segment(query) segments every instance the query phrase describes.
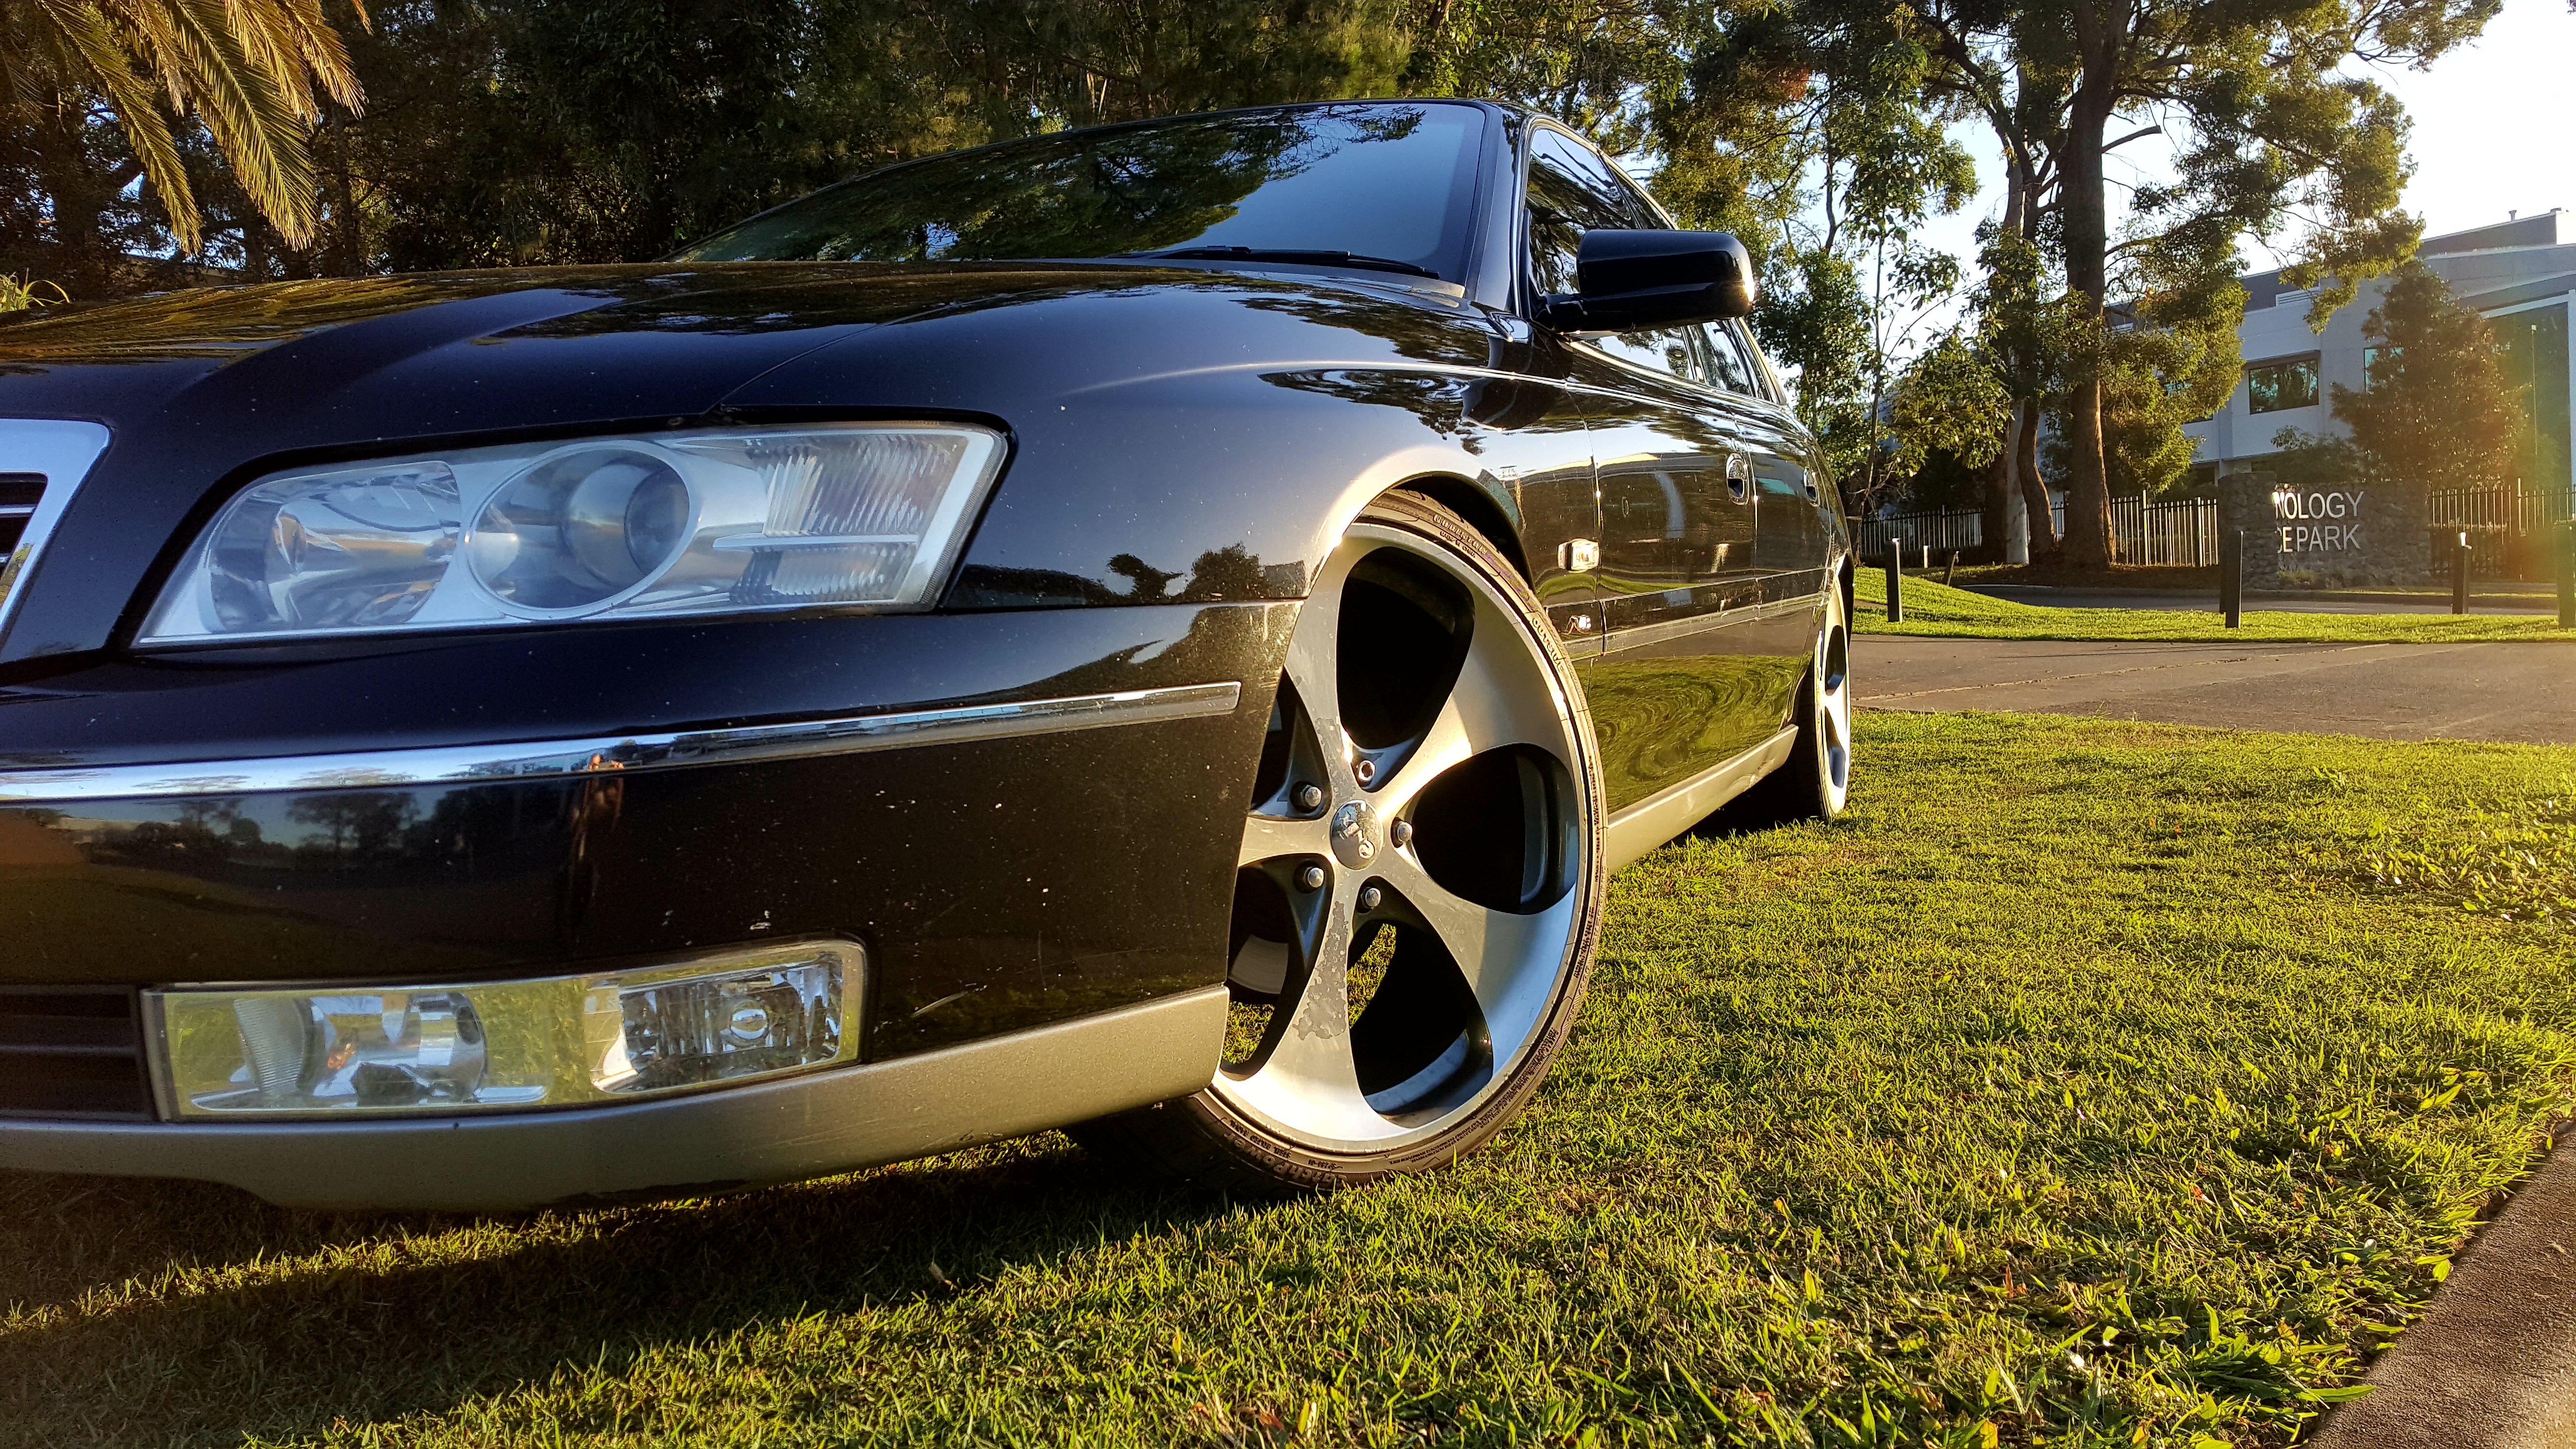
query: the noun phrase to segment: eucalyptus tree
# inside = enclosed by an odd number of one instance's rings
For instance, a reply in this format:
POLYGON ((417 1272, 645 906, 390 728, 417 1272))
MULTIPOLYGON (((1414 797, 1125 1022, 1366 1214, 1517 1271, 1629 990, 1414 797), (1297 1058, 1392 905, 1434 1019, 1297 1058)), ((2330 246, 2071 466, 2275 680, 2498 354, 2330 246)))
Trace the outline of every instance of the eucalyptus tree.
POLYGON ((2121 387, 2114 309, 2123 291, 2162 290, 2203 340, 2232 306, 2211 265, 2239 236, 2286 237, 2295 257, 2287 279, 2319 288, 2308 318, 2315 327, 2353 298, 2358 281, 2385 273, 2411 255, 2418 225, 2399 210, 2407 123, 2397 99, 2352 63, 2426 65, 2481 30, 2500 0, 2056 0, 2024 11, 2015 43, 2073 61, 2059 152, 2063 213, 2057 247, 2082 328, 2066 361, 2067 562, 2082 568, 2108 563, 2110 538, 2108 472, 2116 440, 2105 437, 2106 399, 2121 387), (2175 178, 2134 189, 2127 227, 2113 234, 2105 162, 2115 148, 2158 130, 2175 145, 2175 178))

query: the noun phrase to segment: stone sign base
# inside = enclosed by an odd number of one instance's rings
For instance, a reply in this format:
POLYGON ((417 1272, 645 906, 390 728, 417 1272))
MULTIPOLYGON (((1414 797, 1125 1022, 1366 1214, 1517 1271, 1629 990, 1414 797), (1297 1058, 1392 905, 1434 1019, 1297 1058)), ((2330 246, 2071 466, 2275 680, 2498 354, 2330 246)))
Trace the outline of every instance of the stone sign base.
POLYGON ((2424 489, 2384 483, 2358 483, 2295 489, 2280 486, 2272 473, 2234 473, 2219 478, 2220 528, 2244 530, 2244 584, 2253 589, 2370 585, 2423 585, 2436 580, 2424 489))

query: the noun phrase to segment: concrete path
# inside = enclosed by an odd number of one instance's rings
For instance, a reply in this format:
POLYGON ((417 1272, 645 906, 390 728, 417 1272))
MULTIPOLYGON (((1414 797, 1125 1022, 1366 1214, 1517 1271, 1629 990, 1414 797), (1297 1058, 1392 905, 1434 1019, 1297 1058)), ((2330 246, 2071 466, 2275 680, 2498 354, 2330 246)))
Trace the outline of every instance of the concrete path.
POLYGON ((2368 1376, 2374 1392, 2336 1408, 2312 1443, 2319 1449, 2555 1449, 2576 1443, 2576 1147, 2561 1145, 2498 1215, 2477 1233, 2420 1320, 2379 1357, 2368 1376))
MULTIPOLYGON (((2093 589, 2018 585, 1962 585, 1963 590, 2005 600, 2046 607, 2174 610, 2219 613, 2219 596, 2215 589, 2199 592, 2185 590, 2093 589)), ((2244 601, 2245 610, 2306 613, 2446 615, 2452 613, 2448 594, 2367 597, 2314 595, 2306 596, 2249 592, 2244 601)), ((2555 614, 2555 595, 2540 593, 2494 593, 2483 589, 2473 594, 2472 614, 2525 616, 2555 614)))
POLYGON ((2432 644, 2148 643, 1972 640, 1861 635, 1854 639, 1855 682, 1861 707, 1926 712, 1962 710, 2026 711, 2297 732, 2340 733, 2399 740, 2446 739, 2576 744, 2576 642, 2432 644))

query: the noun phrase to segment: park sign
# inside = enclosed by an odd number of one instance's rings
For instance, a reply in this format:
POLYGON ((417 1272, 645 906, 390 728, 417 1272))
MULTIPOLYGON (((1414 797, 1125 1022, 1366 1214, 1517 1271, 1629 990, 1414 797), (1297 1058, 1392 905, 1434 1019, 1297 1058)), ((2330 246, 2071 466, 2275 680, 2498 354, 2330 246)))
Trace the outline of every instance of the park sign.
POLYGON ((2421 584, 2433 577, 2427 503, 2423 488, 2382 482, 2342 482, 2301 487, 2281 483, 2270 473, 2254 472, 2224 475, 2219 481, 2221 528, 2244 530, 2244 582, 2251 588, 2376 584, 2421 584))

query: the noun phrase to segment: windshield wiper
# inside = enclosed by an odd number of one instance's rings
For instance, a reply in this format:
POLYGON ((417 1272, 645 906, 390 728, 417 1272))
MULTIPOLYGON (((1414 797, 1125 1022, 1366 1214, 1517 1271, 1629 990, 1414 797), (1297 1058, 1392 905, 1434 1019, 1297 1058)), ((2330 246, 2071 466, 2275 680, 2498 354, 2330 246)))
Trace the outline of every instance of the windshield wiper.
POLYGON ((1196 260, 1233 260, 1317 264, 1385 271, 1439 279, 1438 272, 1412 263, 1336 250, 1313 250, 1210 245, 1125 254, 1137 258, 1196 260))

